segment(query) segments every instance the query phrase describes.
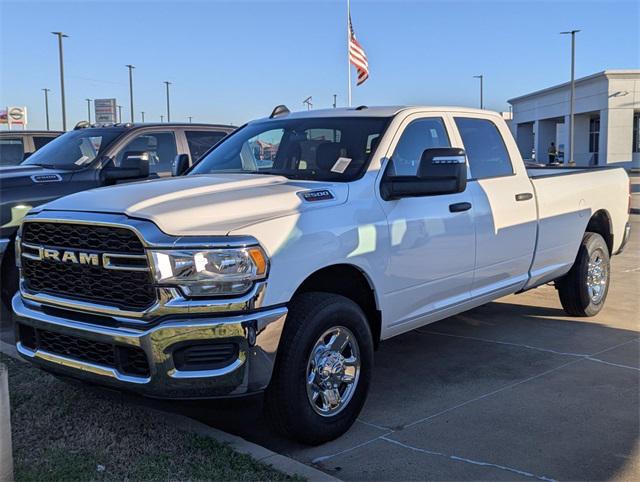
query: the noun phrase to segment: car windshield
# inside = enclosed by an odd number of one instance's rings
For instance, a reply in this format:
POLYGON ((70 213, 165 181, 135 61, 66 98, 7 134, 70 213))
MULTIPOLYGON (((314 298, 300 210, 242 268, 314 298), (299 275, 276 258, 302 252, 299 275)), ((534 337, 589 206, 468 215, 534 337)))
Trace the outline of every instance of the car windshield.
POLYGON ((249 124, 228 137, 202 159, 189 174, 236 173, 271 174, 281 175, 291 179, 316 180, 347 181, 355 179, 363 172, 388 123, 389 118, 377 117, 346 117, 326 118, 319 117, 313 118, 271 120, 249 124))
POLYGON ((90 128, 92 129, 83 129, 67 132, 50 142, 30 156, 22 165, 32 165, 69 170, 76 170, 85 167, 102 154, 108 145, 125 130, 115 128, 101 129, 90 128))

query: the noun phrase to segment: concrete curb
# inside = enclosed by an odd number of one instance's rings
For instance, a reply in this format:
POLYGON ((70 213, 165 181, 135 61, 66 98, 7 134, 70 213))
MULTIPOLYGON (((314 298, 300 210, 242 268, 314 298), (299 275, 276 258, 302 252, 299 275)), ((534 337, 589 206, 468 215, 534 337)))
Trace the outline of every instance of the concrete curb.
POLYGON ((180 429, 203 436, 211 438, 221 443, 229 446, 237 452, 248 455, 257 461, 270 465, 275 469, 292 476, 298 475, 312 482, 341 482, 337 478, 289 457, 274 452, 264 447, 248 441, 238 436, 227 433, 182 415, 160 412, 166 416, 168 421, 180 429))
MULTIPOLYGON (((227 433, 182 415, 161 411, 153 408, 145 407, 149 410, 162 414, 171 425, 188 432, 211 438, 230 447, 237 452, 248 455, 257 461, 270 465, 277 470, 291 476, 300 476, 311 482, 340 482, 340 480, 319 470, 286 456, 279 454, 259 445, 248 441, 238 436, 227 433)), ((15 359, 22 361, 13 345, 0 340, 0 352, 15 359)))

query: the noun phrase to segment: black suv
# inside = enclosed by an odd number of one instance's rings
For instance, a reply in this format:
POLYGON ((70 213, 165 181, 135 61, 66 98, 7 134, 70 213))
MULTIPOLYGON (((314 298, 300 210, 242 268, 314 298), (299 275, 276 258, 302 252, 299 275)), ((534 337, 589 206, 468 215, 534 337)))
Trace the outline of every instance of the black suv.
POLYGON ((23 131, 12 131, 0 132, 0 167, 17 165, 21 163, 28 157, 36 151, 63 133, 59 131, 33 131, 25 130, 23 131))
POLYGON ((236 128, 228 125, 192 124, 132 124, 90 125, 82 122, 75 129, 60 136, 33 154, 20 165, 12 167, 0 167, 0 251, 2 298, 7 304, 17 289, 18 280, 13 246, 16 232, 22 218, 33 207, 63 196, 88 189, 129 181, 168 176, 182 173, 216 143, 236 128))

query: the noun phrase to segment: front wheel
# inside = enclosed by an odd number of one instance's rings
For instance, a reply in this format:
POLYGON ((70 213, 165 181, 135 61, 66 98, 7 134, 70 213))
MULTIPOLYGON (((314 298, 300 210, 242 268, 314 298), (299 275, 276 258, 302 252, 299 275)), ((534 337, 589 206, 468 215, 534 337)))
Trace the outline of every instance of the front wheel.
POLYGON ((603 307, 608 293, 610 278, 610 258, 608 248, 602 236, 596 233, 588 232, 584 236, 576 259, 570 271, 562 278, 556 282, 561 303, 566 313, 573 316, 587 317, 596 315, 603 307))
POLYGON ((349 299, 338 295, 317 292, 300 294, 291 303, 271 383, 267 391, 265 400, 268 417, 278 430, 290 437, 307 444, 315 445, 334 439, 347 431, 357 418, 365 401, 369 387, 373 362, 373 340, 366 317, 358 305, 349 299))

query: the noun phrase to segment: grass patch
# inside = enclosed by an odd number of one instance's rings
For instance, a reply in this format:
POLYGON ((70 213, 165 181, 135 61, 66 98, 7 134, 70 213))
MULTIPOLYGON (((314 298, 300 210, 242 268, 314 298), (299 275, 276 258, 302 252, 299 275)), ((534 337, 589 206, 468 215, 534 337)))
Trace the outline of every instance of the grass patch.
POLYGON ((0 362, 8 366, 9 374, 15 477, 17 481, 163 480, 237 480, 242 481, 265 480, 295 480, 272 468, 211 439, 183 431, 167 423, 161 413, 127 403, 98 391, 65 383, 32 366, 0 354, 0 362))

